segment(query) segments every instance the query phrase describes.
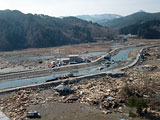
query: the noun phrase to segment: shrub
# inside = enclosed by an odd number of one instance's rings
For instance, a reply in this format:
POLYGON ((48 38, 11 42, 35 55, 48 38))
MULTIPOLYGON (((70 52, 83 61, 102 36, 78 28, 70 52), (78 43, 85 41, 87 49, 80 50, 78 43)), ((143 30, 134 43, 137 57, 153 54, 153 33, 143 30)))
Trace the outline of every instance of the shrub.
POLYGON ((133 95, 132 91, 131 90, 128 86, 124 86, 122 89, 121 94, 123 98, 124 96, 125 101, 126 100, 131 96, 133 95))
POLYGON ((137 114, 133 113, 130 109, 129 113, 129 117, 133 117, 133 118, 137 116, 135 115, 137 114))
POLYGON ((142 115, 142 109, 147 107, 147 100, 143 99, 144 98, 139 98, 135 95, 133 96, 131 96, 128 100, 128 105, 131 107, 135 107, 137 109, 137 113, 140 115, 142 115))

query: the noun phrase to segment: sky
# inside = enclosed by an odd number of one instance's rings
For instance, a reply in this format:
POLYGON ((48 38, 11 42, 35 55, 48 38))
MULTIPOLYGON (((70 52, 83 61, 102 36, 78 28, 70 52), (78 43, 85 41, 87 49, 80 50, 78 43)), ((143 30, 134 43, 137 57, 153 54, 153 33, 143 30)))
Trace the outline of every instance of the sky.
POLYGON ((0 0, 0 10, 10 9, 11 10, 19 10, 24 13, 40 14, 44 14, 46 15, 59 17, 60 16, 70 16, 83 15, 90 14, 88 15, 99 14, 117 14, 125 16, 136 12, 140 10, 144 10, 144 11, 153 13, 156 12, 160 12, 160 0, 0 0))

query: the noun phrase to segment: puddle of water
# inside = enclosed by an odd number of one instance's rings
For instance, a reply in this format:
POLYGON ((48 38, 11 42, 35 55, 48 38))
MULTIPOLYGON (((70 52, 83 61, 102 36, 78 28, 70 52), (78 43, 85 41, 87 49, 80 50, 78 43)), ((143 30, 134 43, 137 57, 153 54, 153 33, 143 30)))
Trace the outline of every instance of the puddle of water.
MULTIPOLYGON (((62 74, 58 74, 46 76, 43 77, 33 78, 18 80, 11 81, 1 82, 0 85, 0 89, 15 87, 20 86, 29 85, 31 84, 45 82, 47 80, 53 79, 62 75, 66 75, 70 73, 60 73, 62 74)), ((95 73, 103 72, 117 66, 119 64, 115 63, 113 64, 111 64, 110 67, 105 68, 107 67, 105 67, 101 70, 100 70, 97 68, 91 68, 86 70, 76 71, 78 72, 73 72, 73 75, 76 76, 87 75, 95 73)), ((129 60, 128 57, 128 53, 133 50, 138 48, 129 48, 125 50, 121 50, 118 54, 111 58, 111 60, 114 60, 115 62, 118 61, 124 61, 129 60)))

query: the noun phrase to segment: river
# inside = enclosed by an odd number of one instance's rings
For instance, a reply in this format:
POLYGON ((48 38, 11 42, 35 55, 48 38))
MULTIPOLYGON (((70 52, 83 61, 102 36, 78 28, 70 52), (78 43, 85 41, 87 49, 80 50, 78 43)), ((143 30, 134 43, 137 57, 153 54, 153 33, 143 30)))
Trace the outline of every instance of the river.
MULTIPOLYGON (((73 72, 74 77, 75 76, 79 76, 92 74, 97 73, 104 72, 110 69, 119 65, 127 65, 128 63, 128 62, 121 64, 116 63, 119 61, 129 61, 132 59, 128 57, 128 53, 133 50, 137 49, 139 47, 134 47, 136 48, 130 48, 123 50, 122 50, 116 55, 111 58, 111 61, 115 61, 115 63, 110 65, 111 66, 107 67, 100 66, 104 68, 103 69, 93 68, 92 68, 85 70, 77 71, 73 72)), ((27 85, 31 85, 32 84, 45 82, 46 80, 50 80, 55 78, 60 77, 60 76, 70 74, 68 73, 60 73, 62 74, 57 74, 46 76, 34 78, 23 79, 19 80, 7 81, 0 82, 0 89, 4 89, 9 88, 18 87, 27 85)), ((85 54, 84 56, 86 56, 85 54)))

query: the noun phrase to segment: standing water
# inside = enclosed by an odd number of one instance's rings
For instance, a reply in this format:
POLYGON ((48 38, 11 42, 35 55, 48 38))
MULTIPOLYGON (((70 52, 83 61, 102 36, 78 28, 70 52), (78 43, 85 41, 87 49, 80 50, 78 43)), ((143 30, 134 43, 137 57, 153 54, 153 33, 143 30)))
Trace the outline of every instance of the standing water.
MULTIPOLYGON (((57 74, 46 76, 34 78, 23 79, 21 80, 16 80, 8 81, 0 82, 0 89, 10 88, 15 87, 27 85, 31 85, 32 84, 45 82, 46 80, 50 80, 55 78, 60 77, 60 76, 70 74, 68 73, 60 73, 62 74, 57 74)), ((122 50, 116 55, 111 58, 111 60, 114 60, 114 62, 115 60, 115 64, 111 64, 110 67, 105 67, 101 70, 96 67, 97 68, 91 68, 86 70, 82 70, 77 72, 73 72, 73 75, 76 76, 87 75, 97 73, 103 72, 108 70, 114 67, 118 66, 118 64, 116 62, 119 61, 124 61, 129 60, 128 55, 129 52, 135 49, 137 49, 137 47, 135 48, 130 48, 123 50, 122 50)))

